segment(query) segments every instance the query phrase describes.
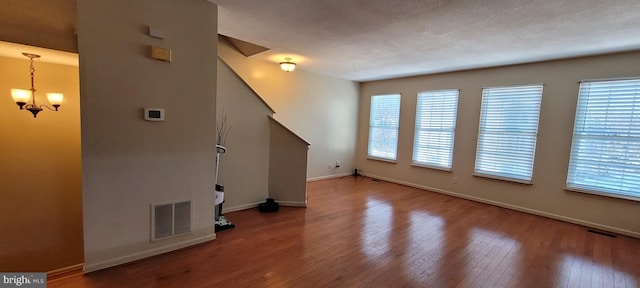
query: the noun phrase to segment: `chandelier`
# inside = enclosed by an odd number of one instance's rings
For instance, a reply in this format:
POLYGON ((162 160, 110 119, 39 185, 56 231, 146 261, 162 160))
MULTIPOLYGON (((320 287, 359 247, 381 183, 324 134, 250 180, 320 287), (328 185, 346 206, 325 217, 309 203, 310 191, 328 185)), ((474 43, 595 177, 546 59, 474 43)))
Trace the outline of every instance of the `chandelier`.
POLYGON ((33 62, 33 58, 40 58, 40 55, 33 54, 29 53, 21 53, 30 59, 30 67, 31 89, 27 90, 21 89, 11 89, 11 94, 13 99, 20 108, 20 110, 26 110, 32 113, 35 119, 38 113, 43 110, 43 107, 53 111, 57 111, 61 104, 63 100, 63 94, 59 93, 46 93, 47 98, 49 102, 53 108, 46 105, 40 105, 36 104, 35 94, 36 90, 34 86, 34 74, 35 70, 33 62))

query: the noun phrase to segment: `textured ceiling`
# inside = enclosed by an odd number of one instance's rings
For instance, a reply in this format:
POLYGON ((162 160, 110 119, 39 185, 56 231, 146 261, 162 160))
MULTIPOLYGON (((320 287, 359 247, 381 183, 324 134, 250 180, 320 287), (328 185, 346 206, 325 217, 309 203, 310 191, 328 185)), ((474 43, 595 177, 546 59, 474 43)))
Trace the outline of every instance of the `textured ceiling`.
POLYGON ((401 1, 377 0, 208 0, 219 5, 219 33, 270 48, 271 50, 252 56, 277 63, 283 61, 285 57, 292 57, 301 69, 357 81, 365 81, 397 77, 521 63, 640 49, 640 0, 409 0, 401 1))

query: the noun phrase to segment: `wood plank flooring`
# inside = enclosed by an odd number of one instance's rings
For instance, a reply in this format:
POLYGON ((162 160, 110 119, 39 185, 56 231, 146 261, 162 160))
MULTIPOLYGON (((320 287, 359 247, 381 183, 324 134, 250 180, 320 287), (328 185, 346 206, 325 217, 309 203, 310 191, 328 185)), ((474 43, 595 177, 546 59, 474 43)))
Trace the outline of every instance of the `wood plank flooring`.
POLYGON ((219 232, 215 241, 148 259, 84 275, 75 275, 49 280, 49 287, 572 287, 638 287, 640 283, 640 240, 623 236, 612 237, 591 233, 584 227, 497 207, 363 177, 346 177, 308 183, 308 208, 281 207, 278 213, 263 214, 254 209, 229 213, 224 216, 237 225, 235 229, 219 232))

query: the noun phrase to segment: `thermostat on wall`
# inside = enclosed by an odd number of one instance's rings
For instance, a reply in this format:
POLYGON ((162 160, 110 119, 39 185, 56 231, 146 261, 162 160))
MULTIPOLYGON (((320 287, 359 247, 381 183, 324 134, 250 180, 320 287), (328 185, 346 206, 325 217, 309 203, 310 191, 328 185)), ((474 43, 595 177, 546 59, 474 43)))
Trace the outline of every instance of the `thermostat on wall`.
POLYGON ((144 108, 144 119, 148 121, 164 121, 165 117, 165 112, 163 108, 150 108, 146 107, 148 108, 144 108))

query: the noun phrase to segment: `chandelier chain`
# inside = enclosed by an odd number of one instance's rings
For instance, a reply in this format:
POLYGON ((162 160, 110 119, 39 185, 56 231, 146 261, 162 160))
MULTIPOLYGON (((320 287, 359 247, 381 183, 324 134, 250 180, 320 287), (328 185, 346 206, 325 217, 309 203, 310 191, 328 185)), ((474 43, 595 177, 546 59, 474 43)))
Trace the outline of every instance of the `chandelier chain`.
POLYGON ((35 71, 33 58, 31 56, 30 59, 30 71, 31 75, 33 75, 35 71))

